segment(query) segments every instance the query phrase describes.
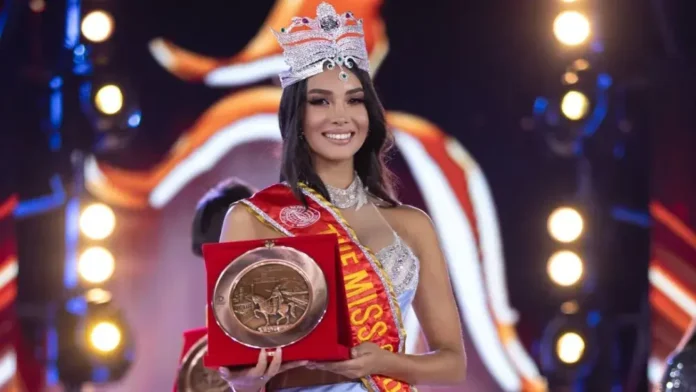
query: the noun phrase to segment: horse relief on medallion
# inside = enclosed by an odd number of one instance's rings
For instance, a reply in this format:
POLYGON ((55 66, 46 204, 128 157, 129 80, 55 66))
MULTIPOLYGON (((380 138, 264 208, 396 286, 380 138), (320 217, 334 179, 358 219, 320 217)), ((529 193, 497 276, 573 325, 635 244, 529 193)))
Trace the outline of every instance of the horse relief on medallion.
POLYGON ((269 263, 246 272, 232 292, 231 304, 234 315, 243 326, 253 332, 263 334, 274 334, 281 333, 292 328, 302 321, 306 314, 310 303, 310 285, 306 278, 297 269, 278 263, 269 263))

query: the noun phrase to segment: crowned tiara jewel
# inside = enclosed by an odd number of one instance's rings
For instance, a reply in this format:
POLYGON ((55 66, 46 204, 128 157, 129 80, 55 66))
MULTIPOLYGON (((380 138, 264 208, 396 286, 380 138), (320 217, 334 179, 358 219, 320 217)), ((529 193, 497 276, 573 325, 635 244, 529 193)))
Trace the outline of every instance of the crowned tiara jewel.
POLYGON ((332 5, 322 1, 317 8, 317 17, 313 19, 308 17, 293 17, 290 26, 281 28, 280 32, 272 30, 276 38, 284 51, 283 55, 286 63, 291 68, 279 74, 282 88, 322 72, 325 65, 329 70, 337 66, 341 69, 339 78, 346 81, 349 76, 343 67, 350 68, 355 66, 369 73, 369 59, 364 36, 363 23, 362 19, 358 19, 350 12, 338 14, 332 5))

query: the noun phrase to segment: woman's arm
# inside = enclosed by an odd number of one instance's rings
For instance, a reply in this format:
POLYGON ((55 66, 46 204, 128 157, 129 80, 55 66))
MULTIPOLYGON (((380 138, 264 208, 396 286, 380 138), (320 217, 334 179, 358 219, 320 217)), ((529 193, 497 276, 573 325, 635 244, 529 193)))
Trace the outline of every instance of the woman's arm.
POLYGON ((466 360, 459 315, 450 283, 448 272, 435 230, 428 216, 421 211, 411 207, 398 207, 400 211, 394 214, 402 228, 399 233, 410 245, 421 262, 419 283, 413 305, 432 352, 420 355, 411 355, 396 353, 382 349, 372 342, 362 343, 351 350, 352 359, 339 362, 310 364, 311 367, 329 371, 354 379, 370 375, 381 375, 413 385, 457 385, 465 379, 466 371, 466 360))
POLYGON ((691 322, 689 327, 685 334, 682 337, 678 345, 673 352, 672 355, 682 351, 688 344, 694 345, 696 342, 696 317, 691 322))
POLYGON ((387 356, 381 373, 386 376, 416 385, 455 384, 461 383, 465 379, 466 371, 466 356, 462 336, 460 317, 451 287, 449 274, 434 227, 430 219, 423 211, 410 207, 400 207, 405 218, 404 227, 407 241, 420 261, 420 277, 413 306, 431 351, 421 355, 391 354, 387 356))

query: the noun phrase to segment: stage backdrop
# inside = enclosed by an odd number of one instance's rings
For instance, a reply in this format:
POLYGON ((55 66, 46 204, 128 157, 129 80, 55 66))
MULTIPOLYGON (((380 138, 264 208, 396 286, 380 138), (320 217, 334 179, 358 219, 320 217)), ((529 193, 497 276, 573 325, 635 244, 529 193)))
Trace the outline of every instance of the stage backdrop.
POLYGON ((651 214, 653 218, 652 243, 652 254, 649 276, 651 286, 650 299, 652 310, 652 353, 649 365, 649 377, 654 383, 661 377, 664 360, 677 346, 696 314, 696 156, 693 151, 696 144, 696 135, 693 131, 696 120, 692 107, 696 102, 688 86, 694 87, 693 78, 686 74, 674 76, 673 83, 669 84, 658 94, 661 104, 655 107, 655 154, 653 158, 653 199, 651 205, 651 214))
POLYGON ((17 282, 18 266, 15 221, 13 215, 18 202, 16 195, 0 195, 0 391, 5 392, 43 391, 45 383, 44 376, 45 368, 34 359, 34 351, 26 339, 31 337, 26 335, 19 322, 17 308, 17 282))
MULTIPOLYGON (((160 391, 172 387, 184 330, 204 325, 204 264, 190 252, 190 227, 196 202, 213 184, 234 175, 260 188, 278 181, 279 143, 277 112, 281 91, 274 76, 285 67, 279 49, 269 29, 282 27, 295 15, 314 15, 318 0, 246 2, 243 11, 229 2, 213 1, 203 6, 191 0, 176 8, 162 0, 144 2, 126 2, 128 19, 119 32, 125 46, 120 60, 138 94, 143 115, 141 131, 127 151, 88 159, 85 166, 88 191, 116 208, 119 221, 114 252, 118 262, 113 288, 137 334, 137 361, 127 378, 109 391, 160 391)), ((524 145, 531 139, 516 129, 519 112, 501 116, 500 111, 511 111, 509 96, 497 94, 511 89, 501 78, 509 74, 504 68, 494 72, 490 64, 505 63, 484 40, 469 41, 465 38, 481 33, 481 15, 462 16, 467 10, 453 3, 423 15, 421 2, 413 1, 385 4, 381 0, 333 1, 339 12, 351 11, 363 19, 376 85, 384 101, 397 144, 392 165, 401 178, 400 199, 426 210, 433 218, 447 259, 463 324, 469 367, 467 383, 450 390, 489 391, 545 390, 528 346, 541 332, 536 320, 527 319, 529 334, 518 336, 523 319, 510 303, 508 288, 514 289, 515 307, 533 307, 543 289, 525 284, 543 273, 543 258, 530 254, 535 242, 526 240, 531 233, 541 239, 546 235, 544 225, 548 206, 543 205, 543 176, 528 176, 537 164, 524 145), (487 55, 471 62, 483 50, 487 55), (492 173, 490 182, 483 170, 492 173), (527 268, 533 258, 536 267, 527 268)), ((408 351, 416 353, 425 349, 417 319, 407 311, 408 351)), ((525 110, 532 97, 514 97, 525 110)), ((494 35, 490 38, 514 47, 508 38, 494 35)), ((519 14, 510 13, 508 22, 517 23, 519 14)), ((520 55, 513 47, 509 54, 520 55)))

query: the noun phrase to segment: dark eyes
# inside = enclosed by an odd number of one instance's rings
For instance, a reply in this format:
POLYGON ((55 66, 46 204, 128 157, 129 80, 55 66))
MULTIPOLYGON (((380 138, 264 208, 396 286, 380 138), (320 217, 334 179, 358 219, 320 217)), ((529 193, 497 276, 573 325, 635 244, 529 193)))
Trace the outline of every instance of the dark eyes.
MULTIPOLYGON (((315 98, 307 100, 309 101, 307 102, 311 105, 317 106, 328 105, 330 104, 328 100, 324 98, 315 98)), ((350 98, 348 101, 349 104, 354 105, 363 104, 364 102, 364 98, 350 98)))
POLYGON ((311 99, 307 101, 310 103, 308 104, 317 106, 322 105, 327 105, 329 104, 328 100, 327 100, 323 98, 314 98, 316 99, 311 99))

